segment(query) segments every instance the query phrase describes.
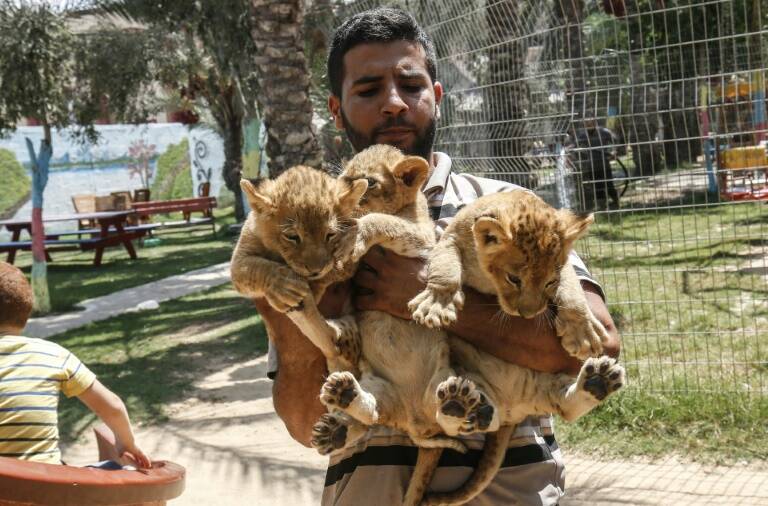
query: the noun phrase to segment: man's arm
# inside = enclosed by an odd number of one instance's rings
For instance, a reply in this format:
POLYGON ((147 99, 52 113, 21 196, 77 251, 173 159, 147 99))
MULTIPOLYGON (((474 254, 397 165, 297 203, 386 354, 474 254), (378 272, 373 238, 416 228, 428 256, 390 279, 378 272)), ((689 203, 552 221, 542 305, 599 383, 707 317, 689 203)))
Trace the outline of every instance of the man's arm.
MULTIPOLYGON (((285 314, 277 312, 263 299, 255 299, 254 303, 266 326, 271 340, 278 353, 278 371, 274 380, 272 392, 275 410, 284 423, 292 438, 306 446, 310 446, 313 424, 328 410, 319 402, 319 392, 327 374, 326 358, 302 333, 285 314)), ((327 317, 338 317, 349 290, 343 284, 329 287, 319 307, 327 317)))
MULTIPOLYGON (((479 293, 465 287, 466 302, 463 309, 458 315, 457 322, 448 330, 486 352, 508 362, 524 367, 545 372, 563 372, 576 373, 579 369, 579 361, 565 352, 551 324, 543 316, 528 320, 502 314, 495 296, 479 293)), ((361 310, 380 310, 401 318, 411 319, 406 303, 424 288, 424 260, 402 257, 380 248, 374 248, 362 259, 369 268, 361 268, 355 278, 358 294, 355 300, 357 308, 361 310)), ((605 346, 606 355, 618 356, 619 348, 618 334, 605 304, 594 285, 582 281, 589 306, 597 318, 603 323, 612 339, 605 346)))

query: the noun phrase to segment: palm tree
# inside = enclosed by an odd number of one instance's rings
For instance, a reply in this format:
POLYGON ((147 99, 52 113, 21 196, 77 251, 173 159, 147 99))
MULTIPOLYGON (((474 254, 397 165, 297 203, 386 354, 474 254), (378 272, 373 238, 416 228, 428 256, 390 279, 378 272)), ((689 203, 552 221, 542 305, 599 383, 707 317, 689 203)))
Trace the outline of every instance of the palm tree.
POLYGON ((268 138, 266 150, 269 161, 270 176, 274 177, 291 166, 302 164, 319 167, 322 161, 322 154, 315 130, 312 123, 313 111, 310 95, 310 80, 307 62, 304 52, 304 2, 297 0, 251 0, 252 14, 255 20, 251 29, 255 52, 252 60, 258 80, 257 98, 262 117, 266 125, 268 138))

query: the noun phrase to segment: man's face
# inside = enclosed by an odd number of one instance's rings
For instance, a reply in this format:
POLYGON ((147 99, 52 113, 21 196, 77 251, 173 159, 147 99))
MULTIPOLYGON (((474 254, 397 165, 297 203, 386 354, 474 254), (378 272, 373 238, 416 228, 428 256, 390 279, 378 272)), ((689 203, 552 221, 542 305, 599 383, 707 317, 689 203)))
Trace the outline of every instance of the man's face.
POLYGON ((329 108, 334 117, 337 128, 344 129, 355 150, 360 151, 373 144, 388 144, 396 147, 408 154, 421 156, 429 160, 435 135, 436 121, 439 117, 438 106, 442 97, 442 87, 439 82, 432 83, 427 69, 425 52, 420 44, 406 41, 398 41, 390 43, 361 44, 348 51, 344 57, 344 75, 341 98, 332 95, 329 99, 329 108))

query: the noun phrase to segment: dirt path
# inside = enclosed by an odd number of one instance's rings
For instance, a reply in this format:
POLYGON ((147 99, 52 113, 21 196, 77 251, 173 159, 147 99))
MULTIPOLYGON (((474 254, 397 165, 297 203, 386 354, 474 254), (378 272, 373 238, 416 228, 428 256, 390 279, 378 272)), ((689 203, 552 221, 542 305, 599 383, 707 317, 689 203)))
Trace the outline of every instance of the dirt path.
MULTIPOLYGON (((307 506, 317 504, 323 482, 326 459, 292 441, 271 407, 271 383, 265 376, 266 358, 260 358, 240 363, 206 364, 207 370, 217 370, 198 381, 196 390, 189 399, 169 407, 169 422, 163 426, 138 428, 138 435, 143 447, 155 458, 171 460, 186 466, 188 474, 185 493, 170 504, 177 506, 307 506)), ((660 463, 599 461, 593 457, 566 455, 568 470, 568 497, 561 502, 561 506, 670 505, 690 505, 747 506, 768 505, 768 469, 757 470, 751 467, 705 467, 669 459, 660 463)), ((94 461, 95 445, 87 440, 67 448, 64 457, 75 464, 94 461)))

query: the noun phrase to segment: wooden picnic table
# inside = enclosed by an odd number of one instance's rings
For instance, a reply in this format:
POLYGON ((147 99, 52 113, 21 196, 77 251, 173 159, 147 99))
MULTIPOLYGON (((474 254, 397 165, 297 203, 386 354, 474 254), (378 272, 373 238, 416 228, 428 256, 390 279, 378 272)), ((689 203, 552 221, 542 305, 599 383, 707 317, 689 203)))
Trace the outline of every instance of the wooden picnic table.
MULTIPOLYGON (((133 246, 132 241, 143 236, 152 229, 153 225, 126 226, 128 217, 134 214, 134 210, 81 213, 44 217, 43 222, 48 223, 68 221, 92 220, 97 223, 98 228, 90 229, 82 229, 64 232, 52 232, 45 236, 46 258, 50 261, 49 250, 80 249, 84 251, 95 250, 94 265, 98 267, 101 263, 104 249, 108 247, 123 245, 132 259, 136 259, 137 255, 133 246), (79 236, 75 239, 61 239, 62 236, 75 236, 79 236), (82 238, 83 234, 91 237, 82 238)), ((31 250, 31 240, 21 241, 21 232, 25 230, 32 239, 32 227, 31 220, 10 220, 0 221, 0 227, 5 227, 12 235, 11 241, 6 243, 0 243, 0 251, 8 251, 7 262, 13 264, 17 250, 31 250)))

